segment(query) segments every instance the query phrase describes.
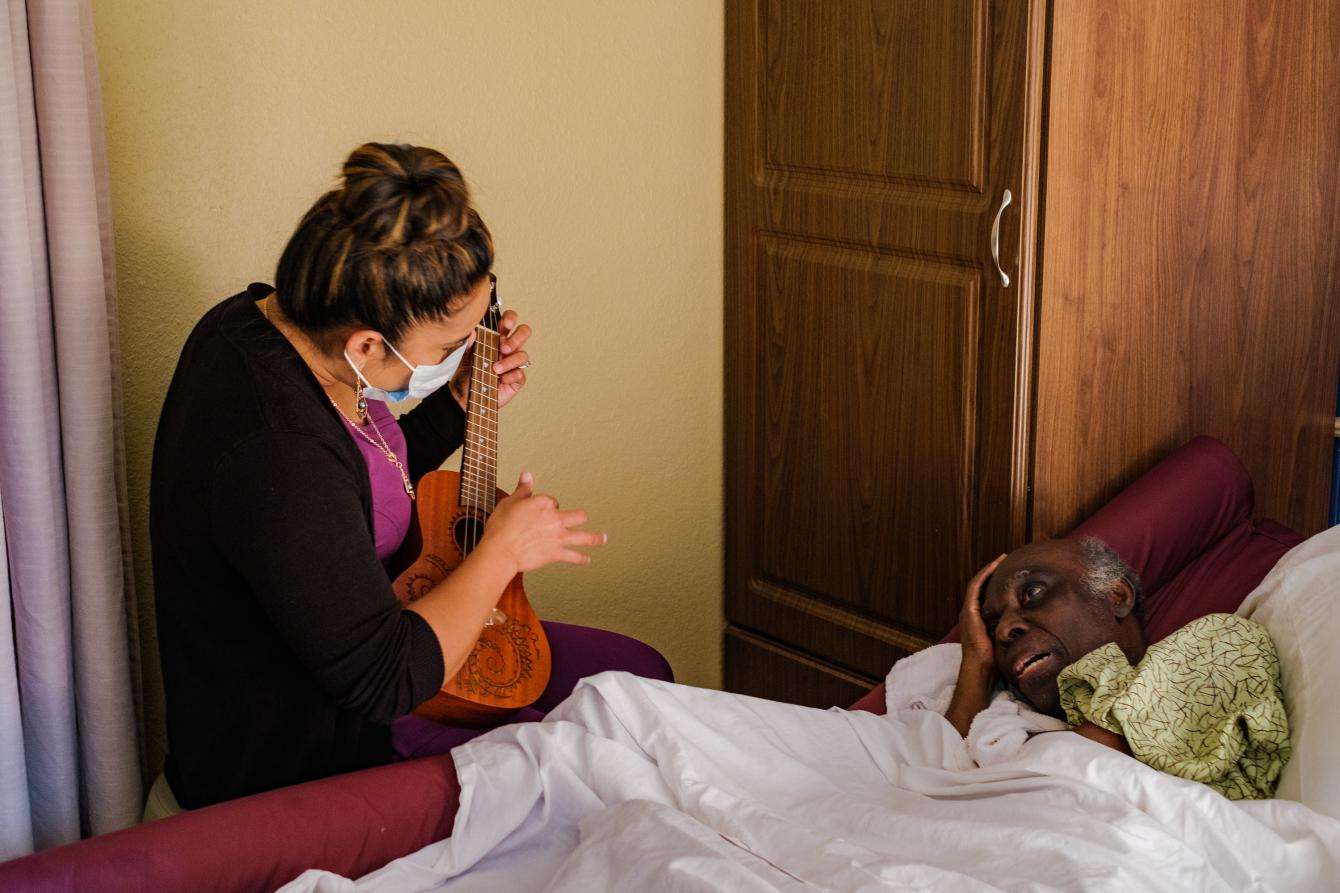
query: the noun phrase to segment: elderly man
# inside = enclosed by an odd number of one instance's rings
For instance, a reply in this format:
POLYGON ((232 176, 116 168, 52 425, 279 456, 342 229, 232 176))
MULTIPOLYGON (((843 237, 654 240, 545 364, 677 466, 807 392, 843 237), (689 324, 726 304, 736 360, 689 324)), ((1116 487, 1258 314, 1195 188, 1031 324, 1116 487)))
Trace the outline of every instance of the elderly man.
POLYGON ((1270 797, 1290 750, 1287 719, 1282 701, 1277 655, 1265 628, 1234 615, 1217 614, 1198 619, 1157 644, 1147 645, 1141 625, 1141 584, 1137 574, 1107 545, 1094 538, 1037 542, 993 561, 970 582, 960 614, 963 655, 947 719, 966 737, 974 717, 986 707, 1000 682, 1039 711, 1066 720, 1077 733, 1127 753, 1161 771, 1206 783, 1231 799, 1270 797))

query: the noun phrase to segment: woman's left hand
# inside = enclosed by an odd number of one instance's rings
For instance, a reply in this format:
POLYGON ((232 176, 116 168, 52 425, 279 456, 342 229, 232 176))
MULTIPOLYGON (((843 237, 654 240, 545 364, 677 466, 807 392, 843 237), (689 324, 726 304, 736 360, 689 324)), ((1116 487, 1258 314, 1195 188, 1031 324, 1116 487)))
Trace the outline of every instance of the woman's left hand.
POLYGON ((526 382, 525 368, 530 364, 528 352, 523 348, 533 332, 529 325, 519 324, 516 312, 508 309, 503 315, 500 322, 503 337, 500 343, 500 358, 494 365, 494 371, 499 375, 498 388, 499 407, 505 406, 519 392, 526 382))
MULTIPOLYGON (((532 334, 531 326, 519 323, 516 311, 508 310, 503 313, 500 323, 500 358, 495 362, 493 371, 498 375, 498 404, 500 408, 510 402, 526 383, 525 367, 530 365, 528 352, 522 349, 532 334)), ((456 376, 451 385, 453 394, 463 409, 467 408, 470 364, 462 363, 463 374, 456 376)))

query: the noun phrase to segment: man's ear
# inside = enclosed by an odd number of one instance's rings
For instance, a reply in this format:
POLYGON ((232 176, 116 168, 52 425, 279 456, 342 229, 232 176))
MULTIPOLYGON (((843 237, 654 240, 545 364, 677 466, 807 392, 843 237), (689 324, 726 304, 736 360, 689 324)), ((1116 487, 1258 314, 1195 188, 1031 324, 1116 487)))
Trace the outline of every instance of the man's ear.
POLYGON ((1130 582, 1123 578, 1110 590, 1108 597, 1112 605, 1115 617, 1119 620, 1124 619, 1130 615, 1134 609, 1135 603, 1135 594, 1130 582))

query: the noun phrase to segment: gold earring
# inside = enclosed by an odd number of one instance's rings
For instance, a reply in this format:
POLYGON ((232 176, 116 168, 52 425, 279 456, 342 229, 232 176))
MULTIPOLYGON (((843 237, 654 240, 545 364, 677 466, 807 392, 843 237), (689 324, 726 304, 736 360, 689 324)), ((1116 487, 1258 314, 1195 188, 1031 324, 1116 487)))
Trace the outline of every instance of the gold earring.
POLYGON ((362 381, 356 377, 356 382, 355 386, 356 394, 356 407, 360 420, 360 424, 365 424, 367 420, 367 401, 364 392, 362 381))

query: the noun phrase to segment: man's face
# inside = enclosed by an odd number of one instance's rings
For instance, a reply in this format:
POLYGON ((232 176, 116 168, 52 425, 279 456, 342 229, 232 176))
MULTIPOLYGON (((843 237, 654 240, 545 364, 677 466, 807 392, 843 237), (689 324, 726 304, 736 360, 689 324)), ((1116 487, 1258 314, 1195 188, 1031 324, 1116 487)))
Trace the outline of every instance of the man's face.
POLYGON ((1056 679, 1062 669, 1098 647, 1117 639, 1119 619, 1113 600, 1091 594, 1085 584, 1087 569, 1081 550, 1074 541, 1054 540, 1029 545, 1012 552, 991 576, 983 601, 982 618, 995 644, 995 664, 1001 676, 1041 712, 1061 716, 1056 679))

